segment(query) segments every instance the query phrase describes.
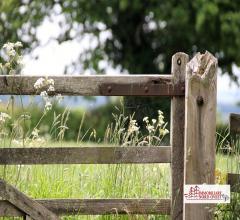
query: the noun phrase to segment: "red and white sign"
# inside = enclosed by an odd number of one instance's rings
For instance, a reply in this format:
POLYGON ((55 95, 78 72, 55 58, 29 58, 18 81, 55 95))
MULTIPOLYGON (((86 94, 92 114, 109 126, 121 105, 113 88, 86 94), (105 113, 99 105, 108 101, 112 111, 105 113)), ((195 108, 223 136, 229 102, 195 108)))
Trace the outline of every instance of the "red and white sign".
POLYGON ((184 185, 184 203, 230 203, 230 185, 211 185, 204 184, 200 185, 184 185))

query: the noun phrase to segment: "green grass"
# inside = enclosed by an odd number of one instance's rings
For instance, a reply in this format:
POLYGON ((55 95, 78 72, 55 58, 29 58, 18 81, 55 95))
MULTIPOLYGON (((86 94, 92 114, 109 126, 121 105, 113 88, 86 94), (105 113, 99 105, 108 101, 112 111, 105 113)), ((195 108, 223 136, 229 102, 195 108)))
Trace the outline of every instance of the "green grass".
MULTIPOLYGON (((22 166, 1 166, 0 169, 1 178, 5 179, 10 183, 17 187, 21 191, 34 198, 170 198, 170 178, 171 176, 169 164, 149 164, 145 165, 139 164, 130 164, 128 165, 44 165, 22 166)), ((63 217, 63 219, 84 219, 82 220, 93 219, 103 220, 110 219, 135 219, 128 216, 85 216, 63 217)), ((216 162, 217 168, 223 172, 227 172, 228 166, 229 156, 219 154, 216 158, 216 162)), ((169 219, 169 217, 151 216, 138 216, 137 219, 152 219, 156 220, 161 219, 169 219)), ((76 144, 70 143, 62 143, 62 146, 76 146, 76 144)), ((50 146, 56 146, 56 143, 51 143, 50 146)))
MULTIPOLYGON (((21 191, 34 198, 170 198, 170 166, 169 164, 125 164, 123 165, 59 165, 5 166, 0 166, 0 176, 10 183, 15 186, 21 191)), ((85 216, 65 217, 62 219, 81 219, 85 220, 90 219, 97 219, 101 220, 110 219, 133 219, 128 216, 113 216, 85 216)), ((161 219, 169 219, 169 217, 159 216, 150 216, 147 218, 156 220, 161 219)), ((63 142, 61 146, 80 146, 73 143, 67 143, 63 142)), ((59 144, 51 143, 47 146, 59 146, 59 144)), ((146 219, 146 216, 138 216, 137 219, 146 219)), ((90 143, 83 146, 90 146, 94 144, 90 143)))

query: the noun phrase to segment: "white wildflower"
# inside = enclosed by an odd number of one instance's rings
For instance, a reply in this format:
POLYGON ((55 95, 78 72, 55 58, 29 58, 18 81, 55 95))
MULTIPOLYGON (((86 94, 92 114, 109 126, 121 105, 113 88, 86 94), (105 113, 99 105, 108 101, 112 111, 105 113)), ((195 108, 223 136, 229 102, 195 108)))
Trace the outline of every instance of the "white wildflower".
POLYGON ((4 49, 6 49, 6 51, 9 51, 14 49, 14 43, 8 42, 9 43, 5 43, 3 46, 4 49))
POLYGON ((152 119, 152 123, 155 124, 157 120, 156 119, 152 119))
POLYGON ((23 47, 23 44, 21 42, 17 41, 14 45, 15 48, 23 47))
POLYGON ((31 119, 31 115, 27 114, 22 114, 20 117, 25 120, 30 120, 31 119))
POLYGON ((139 129, 139 127, 136 121, 137 120, 130 120, 129 127, 128 132, 129 130, 129 133, 137 132, 139 129))
POLYGON ((169 133, 168 129, 164 129, 160 128, 159 132, 161 136, 164 136, 169 133))
POLYGON ((59 103, 63 100, 64 97, 60 94, 57 94, 56 99, 59 103))
POLYGON ((9 42, 3 45, 3 49, 7 50, 6 51, 6 54, 9 56, 15 56, 16 55, 16 51, 14 49, 14 44, 9 42))
POLYGON ((23 64, 23 57, 22 56, 18 56, 16 61, 18 65, 22 66, 23 64))
POLYGON ((149 133, 151 133, 155 131, 155 130, 154 126, 153 126, 149 124, 149 125, 146 126, 147 129, 149 133))
POLYGON ((46 112, 52 109, 52 103, 49 101, 47 101, 45 105, 45 108, 44 108, 46 112))
POLYGON ((46 79, 47 83, 47 85, 51 85, 54 86, 54 80, 52 79, 46 79))
POLYGON ((39 130, 36 128, 34 128, 31 134, 33 137, 35 139, 39 137, 39 130))
POLYGON ((143 122, 149 123, 147 122, 149 122, 149 118, 147 116, 143 118, 143 122))
POLYGON ((0 112, 0 122, 1 124, 5 123, 7 119, 11 119, 10 115, 6 114, 8 113, 0 112))
POLYGON ((7 55, 11 57, 14 57, 16 55, 16 51, 13 49, 8 51, 7 50, 7 55))
POLYGON ((6 68, 10 68, 11 66, 12 65, 8 62, 4 64, 5 69, 6 68))
POLYGON ((44 80, 44 78, 40 78, 35 82, 34 87, 36 89, 41 89, 44 85, 45 78, 44 80))
POLYGON ((40 94, 41 97, 44 98, 48 97, 48 95, 46 91, 42 91, 40 94))
POLYGON ((55 91, 54 86, 53 88, 54 84, 54 80, 52 79, 48 79, 47 77, 45 78, 40 78, 35 82, 34 87, 34 88, 38 90, 44 88, 49 90, 47 91, 55 91))
POLYGON ((55 90, 54 86, 50 85, 48 89, 48 91, 52 92, 56 91, 55 90))
POLYGON ((159 110, 158 111, 158 126, 161 127, 164 123, 164 119, 163 112, 159 110))

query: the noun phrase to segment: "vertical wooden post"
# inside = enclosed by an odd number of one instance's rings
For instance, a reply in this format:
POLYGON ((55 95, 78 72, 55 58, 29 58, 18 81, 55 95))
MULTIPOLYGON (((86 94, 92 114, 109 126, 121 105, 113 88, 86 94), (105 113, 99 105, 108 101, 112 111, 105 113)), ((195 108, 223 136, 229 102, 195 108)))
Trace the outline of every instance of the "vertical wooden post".
MULTIPOLYGON (((185 184, 214 184, 215 180, 215 143, 216 121, 216 95, 217 87, 216 89, 217 67, 217 60, 213 55, 206 51, 204 55, 199 53, 187 64, 186 77, 186 86, 185 117, 185 143, 184 178, 185 184)), ((213 219, 214 206, 207 204, 185 204, 184 209, 184 220, 208 220, 213 219)))
MULTIPOLYGON (((173 97, 171 101, 171 133, 170 131, 171 136, 170 140, 172 148, 172 157, 171 161, 172 175, 172 185, 171 183, 172 191, 172 200, 171 209, 172 211, 171 216, 173 220, 182 220, 183 212, 183 199, 184 165, 184 122, 185 116, 184 118, 185 108, 185 97, 173 97)), ((189 60, 188 55, 183 53, 176 53, 172 58, 172 68, 171 72, 172 72, 175 84, 184 83, 185 79, 186 65, 189 60)))

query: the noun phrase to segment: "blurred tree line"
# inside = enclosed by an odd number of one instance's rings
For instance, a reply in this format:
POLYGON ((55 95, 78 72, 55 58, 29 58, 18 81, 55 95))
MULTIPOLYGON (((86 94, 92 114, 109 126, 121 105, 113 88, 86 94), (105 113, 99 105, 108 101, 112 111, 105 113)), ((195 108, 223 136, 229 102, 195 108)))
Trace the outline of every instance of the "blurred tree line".
POLYGON ((61 43, 69 40, 81 38, 81 35, 87 34, 91 34, 97 37, 105 30, 109 30, 112 36, 103 44, 99 43, 96 49, 87 52, 90 56, 80 56, 80 61, 85 63, 85 68, 90 68, 97 69, 99 61, 107 58, 115 66, 119 65, 124 69, 128 70, 132 74, 150 74, 169 73, 170 69, 171 56, 176 52, 181 51, 190 54, 200 51, 208 50, 218 57, 219 61, 219 65, 223 73, 227 73, 236 79, 233 74, 232 69, 232 64, 240 65, 240 55, 239 51, 240 47, 240 2, 228 0, 197 0, 193 1, 189 0, 180 1, 172 0, 165 0, 161 1, 155 0, 142 1, 136 0, 115 0, 111 1, 103 0, 37 0, 33 1, 27 0, 2 0, 0 3, 0 29, 1 33, 0 40, 1 45, 7 41, 15 41, 19 40, 23 42, 26 48, 32 49, 37 46, 39 42, 36 36, 36 30, 41 24, 46 17, 51 18, 52 15, 62 15, 65 17, 64 21, 60 20, 58 24, 62 30, 56 38, 57 41, 61 43))
MULTIPOLYGON (((79 59, 73 65, 77 70, 80 63, 84 69, 90 69, 100 73, 104 72, 99 67, 99 61, 106 60, 112 65, 127 71, 131 74, 169 74, 171 66, 171 56, 179 50, 192 55, 198 51, 203 52, 207 49, 218 58, 222 74, 228 73, 236 82, 237 78, 232 71, 233 64, 240 66, 240 1, 222 0, 186 0, 182 1, 172 0, 150 0, 146 1, 134 0, 130 1, 126 0, 54 0, 1 0, 0 5, 0 43, 19 40, 23 42, 26 54, 39 45, 39 40, 36 36, 36 30, 46 18, 52 19, 56 16, 65 16, 57 23, 62 30, 55 39, 60 43, 75 39, 79 40, 85 35, 97 37, 98 41, 96 48, 90 49, 79 55, 79 59), (105 42, 101 41, 102 33, 107 31, 110 35, 105 42)), ((169 114, 169 100, 164 99, 136 98, 126 98, 126 109, 132 112, 137 112, 136 117, 140 119, 145 115, 153 116, 153 109, 161 109, 169 114)))

